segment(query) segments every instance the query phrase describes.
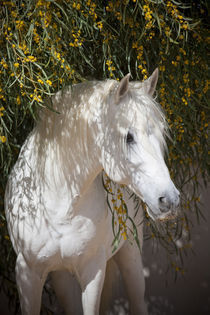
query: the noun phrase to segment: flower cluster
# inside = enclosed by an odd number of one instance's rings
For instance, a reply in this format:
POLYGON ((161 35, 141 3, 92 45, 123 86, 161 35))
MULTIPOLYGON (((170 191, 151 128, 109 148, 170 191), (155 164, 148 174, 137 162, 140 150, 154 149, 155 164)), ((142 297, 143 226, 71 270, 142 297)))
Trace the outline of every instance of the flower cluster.
POLYGON ((120 241, 120 236, 121 238, 122 236, 125 241, 128 237, 127 230, 127 221, 129 216, 127 210, 126 204, 123 198, 123 190, 124 186, 122 185, 116 187, 116 186, 109 178, 105 173, 104 176, 105 178, 104 183, 104 187, 107 192, 111 197, 111 205, 109 204, 110 209, 114 217, 114 224, 113 228, 114 236, 117 237, 117 241, 120 241))
POLYGON ((116 69, 113 65, 113 61, 108 59, 106 62, 107 67, 109 72, 109 76, 112 77, 114 76, 113 71, 117 70, 116 69))

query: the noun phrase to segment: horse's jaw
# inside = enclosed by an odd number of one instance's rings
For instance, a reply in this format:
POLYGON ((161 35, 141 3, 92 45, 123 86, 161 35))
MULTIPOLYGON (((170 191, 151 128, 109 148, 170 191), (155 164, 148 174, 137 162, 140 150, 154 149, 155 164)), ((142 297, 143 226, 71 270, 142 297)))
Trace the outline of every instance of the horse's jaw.
POLYGON ((159 182, 159 186, 157 180, 157 183, 154 177, 149 183, 145 184, 144 179, 139 177, 136 181, 136 185, 129 185, 129 189, 133 191, 146 205, 146 209, 147 213, 151 218, 152 220, 157 221, 169 220, 174 218, 177 216, 179 203, 179 192, 171 180, 170 177, 166 177, 164 183, 159 182))
POLYGON ((159 214, 155 214, 151 209, 151 208, 148 207, 148 205, 146 205, 146 209, 147 213, 152 220, 154 221, 158 221, 162 222, 172 220, 176 218, 178 214, 178 208, 176 208, 172 210, 170 210, 166 213, 162 213, 159 211, 155 211, 160 213, 159 214))

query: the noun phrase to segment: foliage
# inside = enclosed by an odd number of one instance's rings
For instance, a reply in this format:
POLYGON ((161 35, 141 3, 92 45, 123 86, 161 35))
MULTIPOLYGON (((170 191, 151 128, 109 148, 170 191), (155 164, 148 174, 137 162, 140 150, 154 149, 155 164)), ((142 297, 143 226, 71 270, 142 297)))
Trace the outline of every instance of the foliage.
MULTIPOLYGON (((0 269, 4 283, 10 295, 14 287, 9 284, 13 277, 14 259, 6 229, 3 207, 3 199, 5 186, 9 172, 17 157, 22 143, 33 126, 39 108, 45 106, 44 101, 45 97, 54 93, 65 86, 89 79, 121 78, 130 71, 133 79, 145 80, 158 65, 160 72, 158 95, 159 102, 165 110, 173 139, 169 144, 169 155, 168 162, 171 174, 182 193, 182 212, 177 222, 170 222, 157 226, 145 216, 148 238, 155 238, 171 252, 175 251, 179 259, 189 245, 191 223, 189 217, 190 212, 200 215, 198 188, 198 180, 201 175, 205 182, 207 178, 207 108, 207 98, 208 82, 207 78, 206 49, 208 37, 205 26, 207 21, 207 5, 206 1, 195 2, 191 0, 181 2, 166 0, 136 0, 110 1, 82 0, 78 1, 68 0, 16 0, 12 1, 1 1, 0 6, 0 155, 1 174, 0 183, 1 200, 0 219, 0 243, 1 248, 0 269), (177 246, 177 239, 183 235, 187 235, 185 246, 177 246)), ((173 261, 172 266, 177 272, 183 269, 173 261)))

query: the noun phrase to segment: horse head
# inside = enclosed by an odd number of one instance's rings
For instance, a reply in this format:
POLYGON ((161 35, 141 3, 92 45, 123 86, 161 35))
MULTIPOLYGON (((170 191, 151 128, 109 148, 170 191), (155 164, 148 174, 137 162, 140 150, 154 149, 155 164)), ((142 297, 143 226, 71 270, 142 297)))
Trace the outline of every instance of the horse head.
POLYGON ((130 74, 126 75, 119 83, 116 83, 104 102, 102 123, 103 139, 101 149, 101 164, 108 176, 114 181, 121 184, 125 184, 143 200, 148 205, 148 213, 154 220, 159 219, 165 219, 175 215, 177 207, 179 203, 179 193, 172 181, 164 159, 164 152, 166 148, 165 135, 168 133, 166 120, 162 110, 153 97, 158 78, 158 69, 156 69, 150 77, 145 82, 129 82, 130 74))

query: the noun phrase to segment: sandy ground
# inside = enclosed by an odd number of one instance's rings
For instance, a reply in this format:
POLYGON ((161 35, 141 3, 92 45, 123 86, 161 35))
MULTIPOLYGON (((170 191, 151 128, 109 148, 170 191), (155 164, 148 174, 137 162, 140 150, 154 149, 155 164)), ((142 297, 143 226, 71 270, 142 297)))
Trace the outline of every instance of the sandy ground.
MULTIPOLYGON (((204 190, 202 194, 202 201, 204 205, 203 213, 206 217, 206 221, 202 220, 199 225, 196 223, 192 231, 192 248, 196 254, 188 255, 185 259, 185 265, 186 271, 184 276, 179 276, 175 283, 171 273, 166 273, 166 263, 165 254, 163 250, 154 253, 150 242, 145 242, 143 252, 146 281, 146 298, 148 305, 150 315, 210 315, 210 190, 204 190)), ((124 315, 129 314, 128 309, 128 304, 126 300, 122 298, 117 300, 109 315, 124 315)), ((12 315, 15 313, 8 310, 6 298, 0 295, 0 315, 12 315)), ((58 305, 54 305, 52 314, 60 315, 63 314, 58 305)))

